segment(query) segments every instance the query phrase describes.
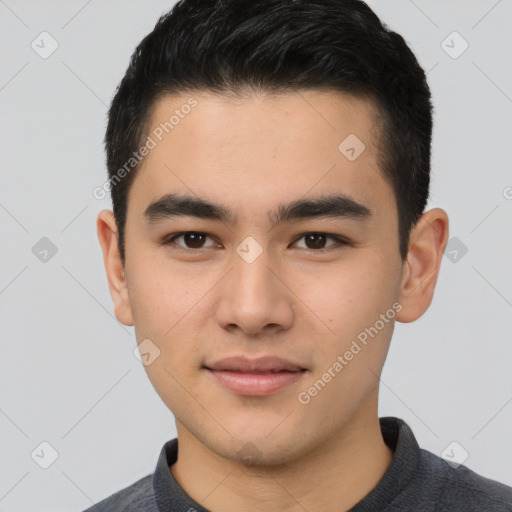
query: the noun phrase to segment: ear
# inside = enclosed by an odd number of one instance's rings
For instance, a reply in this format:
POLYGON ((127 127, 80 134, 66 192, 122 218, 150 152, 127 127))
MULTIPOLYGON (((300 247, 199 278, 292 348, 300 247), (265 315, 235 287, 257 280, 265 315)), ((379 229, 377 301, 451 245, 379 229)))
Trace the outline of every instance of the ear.
POLYGON ((396 316, 397 321, 405 323, 414 321, 424 314, 431 304, 439 272, 442 259, 448 240, 449 220, 445 211, 439 208, 435 208, 423 214, 411 232, 409 248, 402 279, 400 301, 402 309, 396 316))
POLYGON ((120 255, 118 243, 118 233, 117 226, 113 212, 110 210, 104 210, 99 213, 97 220, 97 234, 103 253, 103 257, 110 291, 114 304, 114 310, 116 318, 123 324, 129 326, 134 325, 125 276, 125 269, 120 255))

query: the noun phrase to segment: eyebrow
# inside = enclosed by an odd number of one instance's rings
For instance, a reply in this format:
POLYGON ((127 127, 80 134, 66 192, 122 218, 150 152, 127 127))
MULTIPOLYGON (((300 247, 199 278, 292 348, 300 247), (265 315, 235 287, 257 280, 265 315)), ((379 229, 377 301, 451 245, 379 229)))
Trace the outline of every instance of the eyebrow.
MULTIPOLYGON (((323 217, 332 218, 344 218, 352 220, 364 221, 370 218, 372 213, 368 207, 343 194, 337 194, 296 200, 289 203, 280 205, 274 210, 267 213, 270 222, 273 226, 297 220, 323 217)), ((231 211, 222 205, 196 197, 179 194, 166 194, 149 205, 144 212, 143 217, 150 223, 155 223, 161 220, 183 216, 189 216, 204 219, 219 221, 232 225, 236 224, 237 216, 231 211)))

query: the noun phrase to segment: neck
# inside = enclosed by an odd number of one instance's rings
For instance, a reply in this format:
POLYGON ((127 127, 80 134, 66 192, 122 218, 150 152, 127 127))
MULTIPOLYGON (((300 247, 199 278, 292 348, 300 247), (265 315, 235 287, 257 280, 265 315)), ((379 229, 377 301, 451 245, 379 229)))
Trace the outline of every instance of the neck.
POLYGON ((348 510, 361 500, 377 485, 391 463, 393 452, 383 441, 375 402, 371 414, 363 412, 359 414, 340 430, 338 434, 322 443, 306 454, 284 464, 260 466, 247 466, 219 456, 207 448, 177 420, 179 447, 178 461, 169 468, 178 483, 191 498, 212 512, 249 510, 259 512, 319 510, 326 512, 348 510))

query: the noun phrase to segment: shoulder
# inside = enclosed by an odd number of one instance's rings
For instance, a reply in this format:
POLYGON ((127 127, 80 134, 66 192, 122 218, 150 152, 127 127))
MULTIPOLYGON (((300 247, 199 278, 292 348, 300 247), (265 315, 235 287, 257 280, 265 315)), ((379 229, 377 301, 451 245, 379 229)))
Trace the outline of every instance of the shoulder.
POLYGON ((154 496, 152 481, 153 473, 144 477, 125 488, 118 491, 82 512, 132 512, 144 510, 146 512, 158 512, 154 496))
POLYGON ((453 466, 440 457, 426 450, 420 449, 420 464, 422 475, 427 482, 434 480, 437 485, 438 493, 436 504, 438 510, 451 511, 480 512, 484 510, 491 512, 512 512, 512 488, 502 483, 482 476, 463 465, 453 466))

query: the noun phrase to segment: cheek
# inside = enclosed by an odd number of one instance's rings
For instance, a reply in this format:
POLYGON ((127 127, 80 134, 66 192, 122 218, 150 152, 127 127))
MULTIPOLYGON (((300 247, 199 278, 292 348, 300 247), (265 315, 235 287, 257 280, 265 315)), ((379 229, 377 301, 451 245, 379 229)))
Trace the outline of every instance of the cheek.
POLYGON ((348 259, 322 268, 301 269, 293 278, 294 285, 293 290, 297 296, 317 318, 321 322, 335 333, 343 336, 349 333, 353 327, 362 326, 374 317, 377 318, 385 304, 387 309, 387 301, 389 293, 388 285, 382 281, 383 277, 375 263, 362 260, 358 261, 354 258, 349 261, 348 259))
POLYGON ((135 324, 139 329, 140 334, 148 337, 152 336, 163 341, 172 335, 178 325, 186 316, 188 312, 193 310, 199 303, 204 293, 203 288, 207 284, 201 275, 189 275, 174 268, 170 264, 166 265, 149 257, 132 267, 129 282, 129 292, 135 324))
POLYGON ((200 289, 183 289, 183 279, 170 276, 163 278, 158 269, 154 268, 139 273, 132 281, 130 292, 134 306, 134 317, 137 343, 149 339, 158 348, 153 348, 158 355, 150 364, 143 366, 152 385, 165 404, 173 411, 179 411, 184 414, 197 386, 199 359, 201 346, 199 334, 202 330, 197 323, 199 306, 198 302, 201 296, 200 289))
POLYGON ((361 269, 352 268, 350 272, 340 272, 331 274, 331 279, 322 283, 323 293, 315 286, 309 295, 307 303, 329 327, 330 332, 316 340, 316 351, 321 352, 320 361, 307 383, 301 388, 303 400, 309 402, 304 406, 304 411, 308 411, 305 428, 313 428, 315 423, 322 423, 324 429, 338 428, 341 421, 355 413, 371 393, 375 392, 387 353, 394 326, 393 298, 388 284, 383 282, 377 271, 375 277, 361 269), (381 315, 385 315, 385 320, 381 320, 381 315))
POLYGON ((203 273, 195 271, 185 271, 169 264, 160 264, 155 261, 142 265, 142 261, 152 261, 148 258, 140 258, 139 265, 132 267, 129 282, 129 292, 135 326, 137 343, 149 338, 156 346, 159 354, 155 362, 145 368, 155 386, 172 387, 176 384, 170 374, 174 375, 181 382, 183 378, 192 378, 199 364, 201 341, 201 334, 205 332, 203 322, 208 319, 207 303, 204 299, 206 293, 215 281, 215 276, 207 280, 203 273))
POLYGON ((344 261, 322 273, 303 273, 302 277, 297 276, 298 294, 307 306, 304 311, 312 311, 311 320, 321 332, 322 343, 317 339, 314 346, 322 365, 316 368, 317 377, 333 364, 339 356, 346 354, 350 359, 343 371, 344 377, 337 380, 338 384, 345 379, 352 384, 359 382, 363 373, 369 379, 375 378, 369 370, 378 374, 384 362, 393 330, 395 311, 392 307, 394 300, 394 291, 392 271, 384 272, 384 262, 374 257, 372 261, 361 257, 356 261, 344 261), (387 312, 388 316, 382 321, 381 316, 387 312))

